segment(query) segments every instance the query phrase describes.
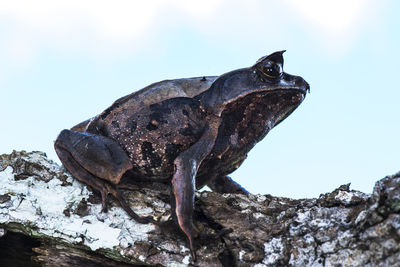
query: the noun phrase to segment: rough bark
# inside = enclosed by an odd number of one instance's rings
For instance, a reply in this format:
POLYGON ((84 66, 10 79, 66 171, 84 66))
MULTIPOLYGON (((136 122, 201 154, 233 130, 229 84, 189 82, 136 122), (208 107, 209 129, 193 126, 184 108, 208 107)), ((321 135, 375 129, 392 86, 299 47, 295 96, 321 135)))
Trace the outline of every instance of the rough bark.
POLYGON ((73 178, 61 167, 50 160, 41 152, 17 152, 0 155, 0 266, 184 266, 188 265, 203 266, 400 266, 400 173, 386 177, 377 182, 371 195, 349 189, 349 185, 344 185, 330 193, 323 194, 317 199, 292 199, 261 195, 220 194, 206 191, 197 193, 196 200, 195 221, 204 234, 212 234, 223 228, 232 228, 233 232, 215 240, 203 238, 197 241, 198 261, 193 263, 184 237, 170 218, 169 187, 162 184, 139 184, 137 190, 123 191, 133 210, 142 215, 151 215, 164 223, 162 227, 135 223, 113 200, 108 201, 110 207, 107 213, 102 213, 99 196, 73 178))

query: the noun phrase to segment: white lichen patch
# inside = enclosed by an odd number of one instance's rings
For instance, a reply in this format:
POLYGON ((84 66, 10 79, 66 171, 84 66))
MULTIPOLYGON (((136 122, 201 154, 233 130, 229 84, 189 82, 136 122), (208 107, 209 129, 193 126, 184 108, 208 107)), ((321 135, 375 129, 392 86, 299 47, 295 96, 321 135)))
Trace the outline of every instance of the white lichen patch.
POLYGON ((168 267, 185 267, 189 264, 174 262, 170 262, 172 263, 168 263, 167 266, 168 267))
MULTIPOLYGON (((0 173, 0 195, 8 195, 11 199, 0 204, 0 223, 18 223, 24 225, 29 225, 33 229, 38 229, 36 233, 59 238, 67 242, 80 243, 94 250, 101 248, 110 249, 116 246, 126 247, 138 240, 147 240, 147 232, 154 230, 154 226, 150 224, 145 225, 137 223, 127 215, 123 209, 119 207, 110 208, 107 214, 101 212, 101 204, 89 205, 87 215, 82 217, 72 212, 64 214, 66 210, 74 211, 80 202, 89 198, 90 193, 85 186, 70 176, 66 180, 73 185, 63 185, 59 179, 54 178, 47 182, 39 180, 32 176, 21 180, 14 180, 13 168, 9 166, 0 173)), ((59 172, 62 168, 52 165, 33 153, 34 157, 29 158, 29 162, 36 161, 43 166, 48 166, 53 172, 59 172)), ((146 214, 151 213, 152 209, 143 209, 136 212, 146 214)))
POLYGON ((243 261, 243 256, 247 253, 243 250, 240 250, 238 256, 239 254, 239 261, 243 261))
POLYGON ((265 215, 261 213, 257 212, 252 214, 255 219, 257 219, 265 217, 265 215))
POLYGON ((338 235, 338 242, 341 247, 347 247, 350 241, 352 240, 353 236, 353 235, 350 230, 343 232, 339 232, 338 235))
POLYGON ((356 224, 360 224, 359 223, 364 221, 366 218, 368 214, 369 213, 365 210, 364 210, 360 212, 357 217, 355 221, 356 224))
POLYGON ((164 242, 160 244, 159 243, 159 248, 160 248, 165 251, 174 252, 181 251, 183 246, 180 246, 180 247, 174 242, 168 241, 166 241, 164 242))
POLYGON ((322 228, 330 226, 330 222, 331 223, 328 219, 317 218, 310 221, 310 226, 318 228, 322 228))
POLYGON ((361 192, 355 191, 350 192, 344 191, 339 191, 335 197, 335 199, 339 201, 345 205, 348 205, 356 203, 363 199, 367 199, 369 196, 370 195, 361 192))
POLYGON ((321 252, 325 254, 332 253, 334 252, 336 247, 337 241, 335 240, 333 241, 329 241, 324 243, 320 246, 321 252))
POLYGON ((266 200, 266 196, 264 195, 257 194, 256 196, 256 200, 259 202, 264 202, 266 200))
POLYGON ((182 263, 187 265, 191 262, 190 261, 191 256, 189 255, 187 255, 183 258, 182 263))
POLYGON ((180 253, 190 252, 190 249, 182 245, 178 246, 180 247, 180 253))
POLYGON ((142 255, 139 255, 138 259, 143 262, 146 260, 146 257, 142 255))
POLYGON ((290 258, 289 262, 289 266, 311 266, 315 267, 319 266, 323 267, 320 260, 315 253, 315 249, 317 245, 314 238, 311 234, 307 234, 301 239, 296 239, 293 243, 294 245, 291 250, 290 258))
POLYGON ((2 237, 6 234, 6 230, 2 228, 0 228, 0 239, 2 237))
POLYGON ((284 258, 284 245, 281 237, 277 238, 273 238, 268 242, 264 243, 264 247, 265 257, 263 260, 262 264, 256 264, 255 267, 270 266, 275 266, 277 265, 279 260, 283 258, 284 258))
POLYGON ((300 224, 304 224, 305 222, 310 220, 311 215, 310 211, 306 210, 308 211, 300 212, 298 212, 295 221, 299 223, 300 224))
POLYGON ((165 265, 169 267, 184 267, 189 265, 189 264, 192 260, 192 258, 190 254, 186 255, 184 257, 177 261, 177 259, 168 258, 165 265))

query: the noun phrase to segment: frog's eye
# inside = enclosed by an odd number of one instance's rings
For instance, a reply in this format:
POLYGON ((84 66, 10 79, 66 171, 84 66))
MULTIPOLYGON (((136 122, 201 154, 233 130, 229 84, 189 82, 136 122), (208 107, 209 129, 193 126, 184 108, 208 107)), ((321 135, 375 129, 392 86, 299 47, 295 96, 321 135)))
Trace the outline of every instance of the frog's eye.
POLYGON ((269 78, 275 79, 279 77, 281 73, 281 69, 279 65, 277 64, 267 64, 262 66, 261 65, 261 70, 264 75, 269 78))

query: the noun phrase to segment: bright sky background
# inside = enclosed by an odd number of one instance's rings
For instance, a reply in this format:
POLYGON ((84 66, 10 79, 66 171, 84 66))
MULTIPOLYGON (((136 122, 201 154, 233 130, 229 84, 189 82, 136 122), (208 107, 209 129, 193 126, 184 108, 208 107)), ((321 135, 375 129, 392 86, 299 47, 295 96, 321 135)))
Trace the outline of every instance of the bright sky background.
POLYGON ((160 80, 208 75, 219 75, 238 68, 251 66, 258 58, 275 51, 285 49, 285 71, 305 78, 311 86, 311 92, 301 106, 251 151, 246 162, 231 176, 251 192, 291 197, 315 197, 351 181, 353 189, 371 192, 375 181, 387 175, 400 171, 400 51, 400 1, 338 0, 329 1, 313 0, 255 1, 210 0, 194 1, 177 0, 169 1, 38 1, 1 1, 0 6, 0 153, 9 153, 13 150, 40 150, 59 162, 53 148, 53 142, 59 132, 99 113, 120 97, 160 80))

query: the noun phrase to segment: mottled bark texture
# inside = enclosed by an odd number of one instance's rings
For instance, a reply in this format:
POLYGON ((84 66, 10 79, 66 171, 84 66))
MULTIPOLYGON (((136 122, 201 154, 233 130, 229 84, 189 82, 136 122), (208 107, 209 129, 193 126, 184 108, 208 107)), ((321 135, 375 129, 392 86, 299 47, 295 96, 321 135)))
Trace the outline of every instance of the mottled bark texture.
POLYGON ((349 189, 349 185, 344 185, 330 193, 322 194, 318 199, 302 199, 298 200, 261 195, 220 194, 206 191, 196 194, 195 219, 197 226, 203 233, 211 235, 223 228, 232 228, 233 232, 215 240, 204 238, 196 240, 197 262, 192 262, 185 237, 172 222, 169 203, 170 193, 168 186, 161 184, 137 184, 137 190, 124 191, 124 196, 135 211, 143 216, 152 215, 156 219, 164 222, 162 227, 139 224, 134 221, 110 198, 108 213, 102 213, 100 199, 98 195, 74 179, 61 167, 50 160, 41 152, 22 152, 0 155, 0 266, 184 266, 188 265, 203 266, 400 266, 400 173, 386 177, 376 183, 371 195, 349 189))

